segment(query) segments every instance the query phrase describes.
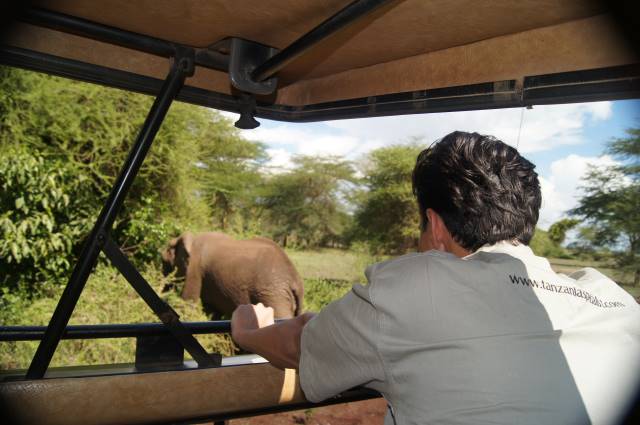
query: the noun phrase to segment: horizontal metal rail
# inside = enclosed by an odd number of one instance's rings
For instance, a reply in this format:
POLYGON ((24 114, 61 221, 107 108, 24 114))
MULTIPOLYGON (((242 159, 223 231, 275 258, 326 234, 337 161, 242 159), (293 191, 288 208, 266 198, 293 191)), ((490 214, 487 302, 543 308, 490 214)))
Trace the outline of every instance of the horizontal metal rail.
MULTIPOLYGON (((89 325, 70 325, 66 327, 62 335, 62 339, 94 339, 117 338, 133 338, 143 336, 166 336, 171 335, 163 323, 138 323, 136 324, 111 324, 89 325)), ((0 341, 28 341, 41 340, 47 327, 43 326, 0 326, 0 341)), ((231 329, 230 321, 226 320, 219 321, 197 322, 182 322, 185 328, 193 334, 211 334, 230 333, 231 329)))
MULTIPOLYGON (((314 122, 326 120, 362 118, 369 117, 518 107, 541 104, 551 104, 640 98, 640 63, 614 67, 525 77, 522 93, 517 92, 513 79, 508 89, 504 90, 505 82, 500 82, 501 89, 496 91, 496 83, 486 83, 412 91, 299 106, 257 102, 256 117, 289 122, 314 122)), ((0 64, 12 66, 151 95, 157 95, 163 82, 159 79, 6 45, 0 45, 0 64)), ((177 95, 176 100, 207 107, 239 113, 241 108, 241 102, 233 96, 186 85, 177 95)))
POLYGON ((97 23, 73 16, 38 8, 28 8, 18 18, 27 23, 77 35, 96 40, 168 58, 177 56, 181 52, 193 52, 195 64, 203 67, 228 72, 229 56, 207 49, 199 49, 173 42, 97 23))

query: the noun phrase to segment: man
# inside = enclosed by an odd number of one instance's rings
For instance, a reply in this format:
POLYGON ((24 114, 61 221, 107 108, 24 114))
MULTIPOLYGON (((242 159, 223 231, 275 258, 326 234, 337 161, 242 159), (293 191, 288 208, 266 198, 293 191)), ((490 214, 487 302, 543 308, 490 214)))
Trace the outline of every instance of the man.
POLYGON ((546 259, 535 256, 528 245, 533 235, 541 202, 540 185, 533 166, 513 148, 492 137, 455 131, 419 154, 413 174, 413 186, 422 220, 419 252, 370 266, 367 270, 368 286, 355 285, 351 292, 315 316, 308 314, 273 325, 273 312, 261 305, 238 307, 232 318, 233 337, 241 347, 264 356, 279 368, 298 368, 301 386, 308 400, 319 401, 355 386, 364 385, 379 391, 390 405, 385 423, 412 424, 466 423, 551 424, 615 423, 630 405, 640 368, 640 309, 632 297, 606 277, 590 267, 566 276, 554 273, 546 259))

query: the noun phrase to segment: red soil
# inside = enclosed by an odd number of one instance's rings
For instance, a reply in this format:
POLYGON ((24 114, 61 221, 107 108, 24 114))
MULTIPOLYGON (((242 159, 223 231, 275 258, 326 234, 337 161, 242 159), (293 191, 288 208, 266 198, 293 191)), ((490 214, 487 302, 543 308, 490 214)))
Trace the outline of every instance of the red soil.
POLYGON ((288 412, 231 420, 229 425, 348 425, 382 425, 387 408, 386 403, 384 399, 374 399, 359 402, 340 404, 311 409, 288 412))

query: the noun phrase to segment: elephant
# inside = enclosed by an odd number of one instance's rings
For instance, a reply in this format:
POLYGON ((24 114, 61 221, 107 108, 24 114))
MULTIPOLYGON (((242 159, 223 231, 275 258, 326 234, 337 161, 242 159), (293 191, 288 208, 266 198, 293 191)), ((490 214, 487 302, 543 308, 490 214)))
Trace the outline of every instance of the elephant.
POLYGON ((272 307, 276 318, 289 318, 302 313, 304 288, 301 277, 284 251, 272 240, 259 236, 248 240, 237 240, 226 234, 217 232, 192 233, 186 232, 171 240, 161 252, 163 267, 163 274, 166 276, 176 269, 176 278, 186 278, 180 297, 187 300, 196 300, 200 298, 207 313, 211 314, 214 320, 224 315, 230 315, 239 304, 260 303, 272 307))

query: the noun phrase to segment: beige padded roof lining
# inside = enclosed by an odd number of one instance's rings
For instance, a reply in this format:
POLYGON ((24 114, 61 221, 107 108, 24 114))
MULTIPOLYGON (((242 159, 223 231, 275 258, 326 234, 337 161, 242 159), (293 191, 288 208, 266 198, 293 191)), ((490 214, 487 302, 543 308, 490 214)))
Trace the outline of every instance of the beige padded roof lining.
MULTIPOLYGON (((525 76, 638 63, 638 58, 619 36, 598 2, 554 0, 496 0, 480 2, 473 0, 394 0, 319 45, 286 67, 280 74, 280 88, 276 102, 293 106, 406 91, 513 79, 520 80, 525 76)), ((97 2, 86 0, 40 0, 41 7, 124 29, 196 47, 205 47, 227 37, 235 36, 283 48, 347 4, 351 0, 320 0, 310 1, 288 0, 104 0, 97 2)), ((11 33, 9 44, 109 67, 160 78, 167 74, 168 60, 67 34, 22 24, 11 33)), ((199 68, 187 84, 224 93, 231 93, 228 76, 222 72, 199 68)))

